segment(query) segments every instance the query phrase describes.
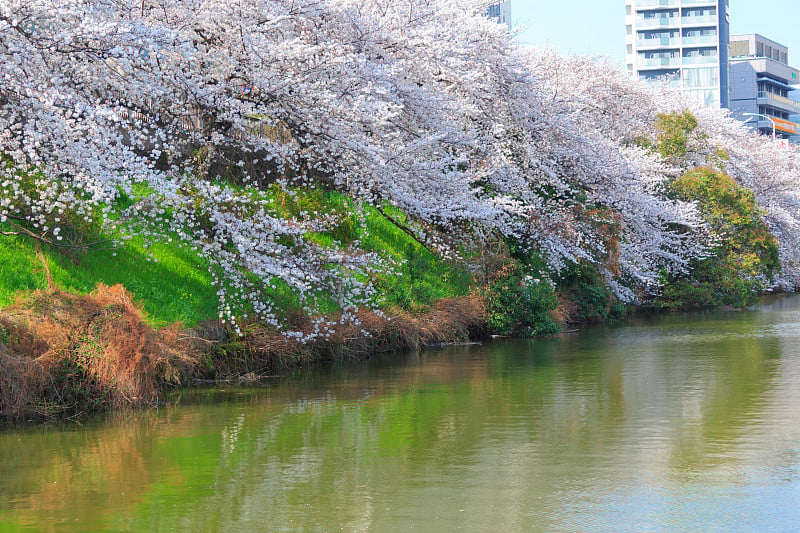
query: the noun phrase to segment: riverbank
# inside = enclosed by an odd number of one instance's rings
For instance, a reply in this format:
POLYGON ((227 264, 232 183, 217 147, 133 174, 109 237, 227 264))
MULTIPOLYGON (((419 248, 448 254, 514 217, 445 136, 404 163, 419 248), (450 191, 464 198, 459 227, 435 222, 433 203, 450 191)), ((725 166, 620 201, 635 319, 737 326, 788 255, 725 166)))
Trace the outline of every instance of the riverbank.
POLYGON ((281 2, 259 3, 257 9, 188 10, 179 2, 158 10, 130 10, 111 2, 103 10, 65 9, 55 18, 45 4, 21 2, 4 20, 49 21, 21 32, 15 24, 1 26, 8 67, 0 100, 0 304, 5 323, 0 334, 6 400, 0 411, 69 418, 119 405, 157 403, 161 389, 200 376, 248 375, 271 371, 270 350, 294 339, 284 359, 290 364, 335 357, 381 349, 394 348, 359 339, 381 338, 383 326, 364 336, 363 325, 387 315, 414 325, 398 344, 423 342, 431 320, 443 331, 430 339, 459 340, 450 322, 434 314, 447 302, 479 300, 487 333, 528 338, 557 332, 562 324, 610 319, 637 305, 665 309, 745 307, 766 289, 800 290, 800 157, 768 137, 754 135, 723 110, 701 107, 681 93, 643 83, 603 60, 519 48, 507 31, 488 21, 481 10, 455 8, 446 0, 431 0, 408 21, 408 5, 377 6, 339 0, 312 2, 288 13, 281 2), (92 72, 77 80, 63 72, 92 72))
MULTIPOLYGON (((323 315, 334 325, 333 333, 315 337, 314 319, 299 306, 295 293, 282 287, 264 289, 283 315, 283 332, 239 312, 236 324, 222 321, 217 289, 204 257, 167 240, 145 248, 140 241, 123 241, 113 234, 102 237, 119 240, 119 246, 63 250, 22 237, 0 237, 0 356, 0 421, 76 419, 94 412, 160 404, 168 390, 198 383, 225 381, 253 381, 297 367, 327 361, 369 357, 373 354, 441 344, 469 342, 492 334, 527 337, 557 333, 566 326, 623 317, 634 309, 617 299, 594 263, 582 262, 569 265, 557 273, 549 271, 535 253, 515 251, 514 244, 498 239, 470 248, 469 255, 456 260, 439 258, 406 231, 411 223, 403 213, 367 208, 360 227, 350 201, 338 193, 320 191, 293 196, 275 190, 273 201, 288 212, 313 206, 339 215, 339 225, 334 228, 340 246, 357 241, 367 252, 378 254, 389 268, 372 276, 380 305, 362 307, 355 317, 340 321, 336 309, 323 315)), ((687 289, 667 284, 671 298, 662 302, 661 308, 680 308, 686 301, 692 306, 714 306, 713 294, 752 295, 751 288, 719 283, 714 277, 682 280, 687 289)), ((615 241, 609 236, 607 264, 613 265, 615 241)))
MULTIPOLYGON (((376 297, 360 307, 356 316, 340 320, 343 308, 327 293, 318 297, 317 314, 309 314, 298 291, 275 279, 259 289, 280 316, 282 332, 253 317, 251 304, 228 297, 222 306, 221 287, 205 255, 167 237, 148 243, 142 238, 126 239, 122 232, 98 226, 75 235, 69 248, 22 235, 0 235, 0 420, 62 419, 77 418, 92 412, 158 404, 168 389, 203 381, 254 379, 315 362, 366 357, 375 353, 447 343, 465 342, 493 333, 508 335, 531 335, 554 332, 567 315, 559 310, 555 287, 541 270, 513 258, 502 239, 461 251, 471 255, 457 260, 439 257, 416 238, 417 225, 396 208, 355 207, 353 200, 335 191, 308 188, 289 191, 270 186, 268 200, 287 219, 307 209, 325 213, 333 222, 308 238, 341 249, 357 244, 364 252, 378 256, 383 267, 369 275, 376 297), (325 316, 334 333, 316 331, 313 316, 325 316), (231 306, 236 323, 226 320, 221 308, 231 306)), ((601 307, 612 300, 609 290, 601 288, 601 307)), ((566 280, 565 292, 584 282, 566 280)), ((123 206, 115 206, 114 216, 121 216, 123 206)), ((13 233, 13 224, 0 225, 13 233)))
MULTIPOLYGON (((275 329, 254 323, 241 324, 239 331, 217 320, 205 321, 189 329, 178 323, 163 326, 155 325, 123 285, 100 285, 91 294, 77 295, 60 290, 36 291, 0 311, 0 423, 28 421, 75 420, 96 412, 161 405, 170 390, 212 383, 255 383, 299 367, 326 362, 368 358, 376 354, 483 340, 497 332, 485 295, 443 298, 424 311, 413 312, 396 309, 391 312, 360 311, 356 322, 346 322, 327 338, 303 342, 286 336, 275 329)), ((586 302, 587 294, 561 293, 558 305, 547 313, 558 327, 553 333, 578 325, 573 320, 586 302)), ((603 310, 594 308, 594 318, 601 321, 603 310)), ((628 311, 652 314, 655 308, 628 311)), ((295 326, 311 328, 311 319, 295 326)))
POLYGON ((101 285, 92 294, 80 296, 58 290, 40 291, 0 312, 0 420, 73 419, 93 412, 128 407, 157 405, 169 389, 203 381, 224 378, 252 381, 295 367, 325 361, 367 357, 376 353, 479 339, 486 334, 485 309, 478 297, 447 298, 439 301, 425 312, 414 313, 398 311, 392 315, 363 312, 359 314, 359 326, 347 322, 327 339, 301 343, 257 324, 245 324, 241 336, 221 323, 209 321, 190 329, 182 329, 178 324, 157 328, 148 324, 144 314, 121 285, 110 287, 101 285))
POLYGON ((568 324, 602 321, 629 313, 634 303, 660 309, 746 307, 781 274, 780 250, 751 191, 710 167, 698 167, 669 182, 665 195, 694 204, 718 239, 715 246, 688 260, 685 271, 662 271, 652 285, 623 287, 613 277, 623 278, 620 260, 626 242, 618 215, 608 208, 579 204, 571 209, 596 234, 597 248, 592 256, 554 265, 546 260, 546 253, 514 238, 475 227, 458 238, 385 202, 370 206, 319 181, 304 188, 265 183, 254 195, 276 225, 286 224, 283 235, 248 241, 242 235, 207 249, 192 244, 187 234, 211 231, 209 216, 172 220, 172 213, 141 221, 127 219, 129 205, 159 203, 163 198, 149 188, 136 188, 115 198, 105 217, 82 219, 76 213, 57 216, 67 242, 34 233, 30 227, 11 218, 0 224, 0 419, 77 418, 92 412, 158 404, 167 389, 196 382, 235 379, 255 380, 295 366, 443 343, 465 342, 488 334, 527 337, 557 333, 568 324), (256 262, 250 262, 255 249, 264 246, 276 248, 256 262), (311 212, 325 222, 299 229, 311 212), (284 262, 291 251, 304 259, 284 262), (190 232, 192 220, 204 222, 190 232))

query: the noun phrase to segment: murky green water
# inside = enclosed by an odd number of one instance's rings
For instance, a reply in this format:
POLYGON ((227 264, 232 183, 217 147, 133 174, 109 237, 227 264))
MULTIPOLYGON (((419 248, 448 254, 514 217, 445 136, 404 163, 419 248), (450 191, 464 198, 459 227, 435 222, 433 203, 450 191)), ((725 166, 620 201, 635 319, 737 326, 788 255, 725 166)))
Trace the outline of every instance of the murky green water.
POLYGON ((475 531, 796 531, 800 529, 800 297, 773 299, 756 311, 655 318, 620 328, 592 330, 553 339, 452 348, 298 374, 261 388, 186 392, 175 405, 159 410, 120 415, 79 427, 10 429, 0 433, 0 531, 475 531))

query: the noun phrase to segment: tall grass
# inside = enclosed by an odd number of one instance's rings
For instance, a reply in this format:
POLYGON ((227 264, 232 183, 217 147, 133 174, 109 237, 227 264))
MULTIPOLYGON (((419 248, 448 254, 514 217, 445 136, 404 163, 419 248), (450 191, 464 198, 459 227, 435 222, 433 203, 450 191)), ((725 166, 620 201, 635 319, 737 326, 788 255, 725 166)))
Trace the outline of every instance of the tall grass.
POLYGON ((155 244, 146 249, 135 239, 117 247, 108 246, 68 253, 46 246, 41 246, 41 257, 37 254, 35 243, 24 237, 5 237, 0 237, 0 307, 7 306, 23 294, 35 290, 48 288, 47 270, 57 288, 77 294, 88 294, 100 283, 111 286, 119 284, 124 286, 145 311, 150 322, 155 325, 181 321, 187 328, 217 316, 217 299, 206 264, 200 256, 173 244, 155 244))

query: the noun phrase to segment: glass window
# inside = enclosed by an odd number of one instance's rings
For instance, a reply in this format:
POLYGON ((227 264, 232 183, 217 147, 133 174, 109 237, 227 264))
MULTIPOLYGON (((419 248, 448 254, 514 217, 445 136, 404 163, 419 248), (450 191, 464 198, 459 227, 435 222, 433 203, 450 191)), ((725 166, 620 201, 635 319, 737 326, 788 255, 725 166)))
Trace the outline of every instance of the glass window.
POLYGON ((687 91, 688 95, 700 104, 706 107, 719 106, 719 92, 715 89, 707 89, 705 90, 695 90, 687 91))
POLYGON ((682 72, 685 87, 716 87, 719 83, 719 71, 718 67, 705 67, 701 68, 685 68, 682 72))

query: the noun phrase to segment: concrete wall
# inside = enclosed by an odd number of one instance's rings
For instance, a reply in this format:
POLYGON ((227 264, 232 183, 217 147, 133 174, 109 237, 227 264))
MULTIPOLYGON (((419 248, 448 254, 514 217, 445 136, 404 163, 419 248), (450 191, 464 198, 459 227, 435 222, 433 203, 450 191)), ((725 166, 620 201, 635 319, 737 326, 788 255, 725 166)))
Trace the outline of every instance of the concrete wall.
POLYGON ((734 116, 743 120, 747 119, 747 117, 742 118, 741 114, 747 112, 754 113, 758 113, 757 98, 758 94, 757 89, 757 73, 752 64, 747 61, 732 61, 730 69, 730 85, 731 89, 730 108, 734 116))

